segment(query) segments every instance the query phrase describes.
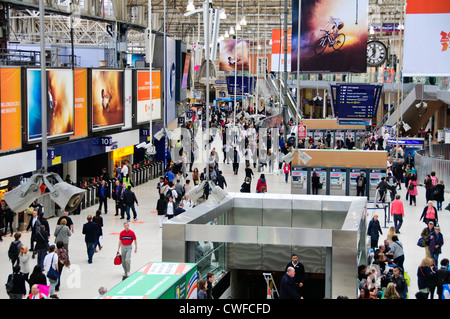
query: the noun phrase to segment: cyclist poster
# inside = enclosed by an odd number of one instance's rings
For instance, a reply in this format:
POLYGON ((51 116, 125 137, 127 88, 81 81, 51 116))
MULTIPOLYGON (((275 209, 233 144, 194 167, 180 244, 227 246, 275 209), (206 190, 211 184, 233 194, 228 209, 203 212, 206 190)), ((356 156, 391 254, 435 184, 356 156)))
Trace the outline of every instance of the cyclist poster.
POLYGON ((292 62, 292 72, 297 72, 297 62, 298 48, 300 48, 300 62, 299 71, 305 73, 366 73, 366 67, 368 31, 368 0, 302 0, 299 8, 299 0, 293 0, 291 64, 292 62), (300 38, 298 27, 299 11, 300 9, 300 38))

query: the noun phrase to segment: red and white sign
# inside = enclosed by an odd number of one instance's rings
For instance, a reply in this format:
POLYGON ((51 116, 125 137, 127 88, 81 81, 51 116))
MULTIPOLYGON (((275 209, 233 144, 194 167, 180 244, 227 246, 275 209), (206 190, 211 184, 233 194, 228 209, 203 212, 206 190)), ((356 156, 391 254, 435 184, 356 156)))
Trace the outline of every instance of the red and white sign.
POLYGON ((407 0, 405 19, 404 52, 403 65, 403 76, 426 76, 443 77, 450 76, 450 1, 446 0, 445 1, 435 0, 431 1, 415 0, 407 0))
POLYGON ((302 121, 301 121, 298 126, 298 138, 301 138, 302 139, 307 137, 307 129, 305 124, 304 126, 302 121))

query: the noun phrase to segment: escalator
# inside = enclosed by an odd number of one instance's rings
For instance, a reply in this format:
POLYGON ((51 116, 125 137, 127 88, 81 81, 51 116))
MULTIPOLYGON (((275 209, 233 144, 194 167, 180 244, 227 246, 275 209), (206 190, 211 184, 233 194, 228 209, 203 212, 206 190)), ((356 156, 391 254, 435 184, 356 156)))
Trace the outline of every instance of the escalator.
MULTIPOLYGON (((279 101, 280 101, 281 105, 284 105, 284 93, 283 95, 284 85, 285 85, 283 79, 279 80, 275 78, 271 73, 267 78, 267 82, 266 83, 269 88, 270 92, 275 96, 277 96, 279 101)), ((294 119, 298 118, 302 118, 303 114, 302 113, 297 106, 296 102, 289 89, 287 89, 287 97, 288 113, 289 117, 294 119)))

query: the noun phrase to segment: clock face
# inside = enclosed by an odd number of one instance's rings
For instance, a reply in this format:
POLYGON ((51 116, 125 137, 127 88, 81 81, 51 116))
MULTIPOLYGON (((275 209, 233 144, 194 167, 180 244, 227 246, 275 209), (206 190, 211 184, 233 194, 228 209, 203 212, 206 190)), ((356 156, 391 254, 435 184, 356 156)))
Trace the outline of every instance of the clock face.
POLYGON ((367 65, 370 66, 380 66, 386 61, 388 52, 386 47, 383 42, 377 41, 370 41, 367 45, 367 65))

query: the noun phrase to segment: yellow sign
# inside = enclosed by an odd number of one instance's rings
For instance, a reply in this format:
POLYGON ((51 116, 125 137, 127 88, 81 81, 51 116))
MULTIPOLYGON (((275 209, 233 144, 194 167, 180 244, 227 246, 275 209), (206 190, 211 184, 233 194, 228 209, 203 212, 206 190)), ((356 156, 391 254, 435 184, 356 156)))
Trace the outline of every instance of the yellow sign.
POLYGON ((117 160, 120 159, 125 156, 130 155, 134 153, 134 146, 130 146, 115 150, 112 151, 112 155, 111 155, 113 160, 117 160))
POLYGON ((62 164, 61 163, 61 156, 56 156, 52 161, 52 165, 62 164))

